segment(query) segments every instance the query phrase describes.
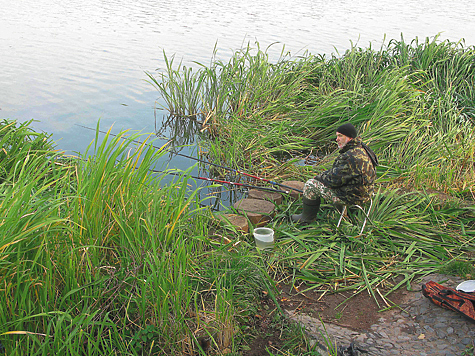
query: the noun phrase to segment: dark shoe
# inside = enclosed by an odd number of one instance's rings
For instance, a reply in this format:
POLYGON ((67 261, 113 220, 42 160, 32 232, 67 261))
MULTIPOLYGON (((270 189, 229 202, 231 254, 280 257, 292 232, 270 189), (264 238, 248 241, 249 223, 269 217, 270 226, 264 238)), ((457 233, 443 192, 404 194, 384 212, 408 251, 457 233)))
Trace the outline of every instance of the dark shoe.
POLYGON ((314 222, 320 207, 321 199, 319 198, 315 200, 311 200, 304 197, 303 200, 303 209, 301 214, 292 215, 291 218, 293 222, 300 223, 309 223, 314 222))

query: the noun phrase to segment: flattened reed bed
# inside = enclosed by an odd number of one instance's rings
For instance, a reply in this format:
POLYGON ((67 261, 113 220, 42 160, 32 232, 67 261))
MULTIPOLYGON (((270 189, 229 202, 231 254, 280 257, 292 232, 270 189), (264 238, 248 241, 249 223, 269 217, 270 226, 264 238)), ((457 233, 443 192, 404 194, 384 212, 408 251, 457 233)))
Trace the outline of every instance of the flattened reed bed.
POLYGON ((338 215, 330 209, 323 212, 318 221, 302 230, 283 221, 275 224, 276 234, 281 236, 278 243, 280 247, 274 256, 270 257, 276 280, 283 279, 297 285, 305 281, 308 288, 323 291, 354 290, 360 292, 367 289, 373 295, 375 288, 383 288, 385 297, 392 291, 420 276, 437 271, 455 260, 462 261, 469 265, 474 262, 473 249, 475 231, 473 227, 473 208, 465 208, 453 206, 439 207, 435 198, 416 193, 401 194, 396 191, 378 193, 375 198, 375 205, 369 216, 369 224, 362 235, 358 233, 364 217, 360 214, 355 215, 352 222, 346 221, 337 229, 338 215), (464 226, 463 235, 460 234, 460 226, 464 226))

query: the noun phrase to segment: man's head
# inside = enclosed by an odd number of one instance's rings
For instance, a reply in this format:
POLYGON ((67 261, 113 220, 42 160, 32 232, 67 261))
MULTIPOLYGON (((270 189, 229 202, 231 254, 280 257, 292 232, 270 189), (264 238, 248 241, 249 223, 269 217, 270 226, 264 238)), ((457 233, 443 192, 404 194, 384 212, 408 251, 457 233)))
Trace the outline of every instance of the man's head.
POLYGON ((348 142, 357 137, 357 132, 355 127, 350 123, 346 123, 337 128, 336 133, 337 138, 336 139, 339 149, 342 149, 348 142))

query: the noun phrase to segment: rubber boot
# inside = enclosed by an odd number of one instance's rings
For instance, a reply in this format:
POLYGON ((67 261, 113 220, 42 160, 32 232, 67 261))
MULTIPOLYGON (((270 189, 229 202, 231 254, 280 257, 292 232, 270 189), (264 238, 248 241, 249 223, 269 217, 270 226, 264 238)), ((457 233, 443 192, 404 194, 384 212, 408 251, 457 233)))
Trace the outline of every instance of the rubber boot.
POLYGON ((321 200, 322 199, 318 198, 315 200, 311 200, 304 197, 303 198, 303 209, 301 214, 292 215, 291 217, 292 221, 296 222, 297 223, 310 223, 314 221, 315 221, 317 213, 318 213, 320 206, 321 200))

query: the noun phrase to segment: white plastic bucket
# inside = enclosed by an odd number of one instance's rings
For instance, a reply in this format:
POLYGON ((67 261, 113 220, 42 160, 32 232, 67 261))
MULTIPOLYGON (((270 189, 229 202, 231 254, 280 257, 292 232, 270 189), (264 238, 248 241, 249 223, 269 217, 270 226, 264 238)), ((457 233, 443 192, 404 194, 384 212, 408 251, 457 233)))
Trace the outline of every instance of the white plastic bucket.
POLYGON ((265 250, 269 250, 273 248, 274 246, 274 233, 273 229, 268 228, 263 227, 254 229, 253 233, 255 240, 256 246, 258 249, 265 250))

